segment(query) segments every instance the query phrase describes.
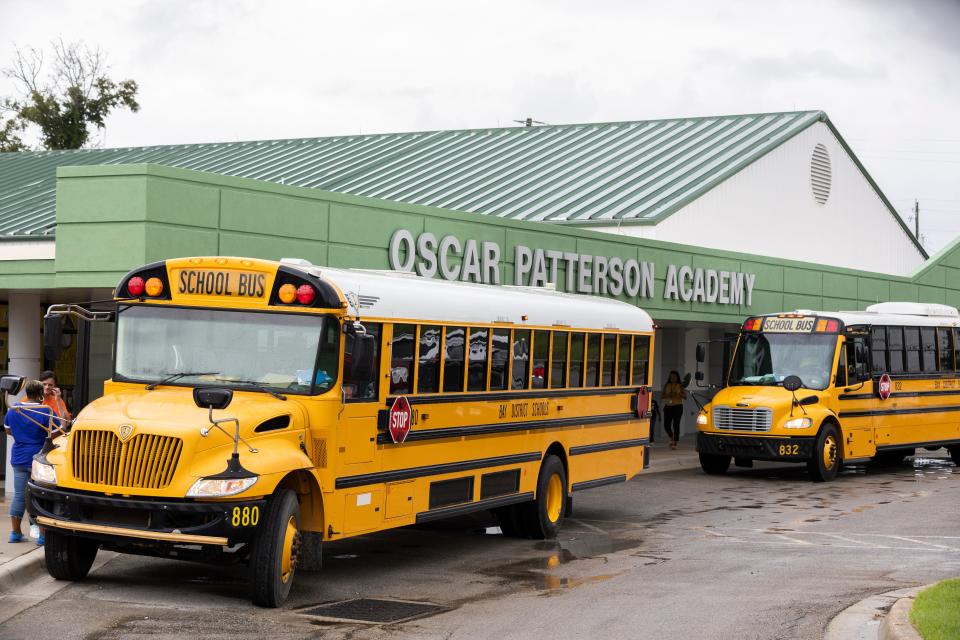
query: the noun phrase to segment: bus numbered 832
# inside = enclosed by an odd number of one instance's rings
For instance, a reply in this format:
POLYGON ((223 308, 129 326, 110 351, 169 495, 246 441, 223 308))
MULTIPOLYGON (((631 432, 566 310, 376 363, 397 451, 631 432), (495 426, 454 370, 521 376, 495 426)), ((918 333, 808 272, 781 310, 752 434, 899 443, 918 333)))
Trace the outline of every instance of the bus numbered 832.
POLYGON ((271 261, 197 256, 151 264, 130 272, 118 285, 112 308, 98 314, 69 306, 50 307, 48 329, 64 314, 115 321, 114 369, 103 395, 80 411, 69 432, 36 458, 28 488, 28 508, 46 530, 46 567, 56 579, 83 579, 100 548, 136 554, 247 564, 255 604, 278 607, 287 597, 297 568, 317 568, 321 543, 485 509, 494 510, 505 534, 533 538, 554 537, 576 491, 627 481, 647 465, 653 323, 646 312, 623 302, 525 287, 501 287, 445 282, 406 274, 316 267, 303 260, 271 261))
MULTIPOLYGON (((805 462, 813 481, 832 481, 842 464, 871 460, 884 464, 899 464, 919 447, 932 449, 947 447, 955 463, 960 464, 960 313, 953 307, 935 304, 891 302, 872 305, 862 312, 818 312, 805 310, 747 318, 741 329, 725 389, 720 390, 699 415, 697 448, 703 470, 711 474, 725 473, 733 459, 740 466, 751 466, 753 460, 805 462)), ((697 362, 705 360, 702 344, 697 349, 697 362)))

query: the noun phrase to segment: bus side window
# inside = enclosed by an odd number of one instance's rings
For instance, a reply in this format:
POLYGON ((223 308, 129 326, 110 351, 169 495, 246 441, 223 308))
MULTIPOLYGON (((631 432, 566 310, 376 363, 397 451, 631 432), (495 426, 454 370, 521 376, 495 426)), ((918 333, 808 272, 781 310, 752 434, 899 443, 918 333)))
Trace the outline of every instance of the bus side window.
POLYGON ((569 373, 568 378, 568 386, 574 388, 583 386, 583 370, 585 350, 585 334, 581 333, 572 333, 570 340, 569 373))
POLYGON ((953 343, 953 330, 949 328, 938 328, 939 355, 940 371, 955 371, 953 359, 954 350, 953 343))
POLYGON ((936 333, 934 328, 930 327, 924 327, 920 329, 921 347, 921 367, 924 372, 934 372, 938 371, 936 333))
POLYGON ((462 392, 464 388, 464 371, 466 331, 464 327, 446 327, 443 348, 444 357, 443 392, 462 392))
POLYGON ((506 390, 508 387, 508 370, 510 350, 510 329, 493 329, 491 348, 491 366, 490 391, 501 390, 506 390))
POLYGON ((600 368, 601 346, 602 336, 599 334, 588 334, 587 361, 585 386, 592 387, 596 387, 600 385, 600 368))
MULTIPOLYGON (((869 353, 866 341, 866 335, 862 334, 848 334, 847 337, 846 361, 848 369, 847 384, 852 385, 864 382, 870 378, 871 374, 869 360, 869 353)), ((876 359, 875 362, 875 371, 876 369, 876 359)))
POLYGON ((899 373, 904 372, 904 348, 903 327, 887 327, 888 366, 891 373, 899 373))
POLYGON ((650 339, 648 336, 634 336, 633 345, 632 385, 639 386, 648 384, 649 345, 650 339))
POLYGON ((613 386, 615 382, 616 342, 616 336, 612 334, 606 334, 603 336, 602 373, 602 386, 613 386))
POLYGON ((471 328, 469 340, 468 383, 467 391, 485 391, 487 382, 488 342, 489 328, 471 328))
POLYGON ((955 368, 960 369, 960 329, 953 329, 953 333, 955 356, 954 362, 955 364, 955 368))
POLYGON ((373 323, 364 323, 367 335, 373 336, 372 369, 365 378, 362 371, 356 371, 352 364, 352 357, 358 336, 350 334, 345 335, 344 358, 344 371, 343 389, 345 400, 378 400, 378 394, 381 333, 381 325, 373 323))
POLYGON ((394 326, 393 338, 391 342, 391 349, 390 394, 394 395, 411 393, 413 386, 416 325, 398 324, 394 326))
POLYGON ((533 371, 532 388, 546 388, 548 384, 549 368, 550 332, 538 330, 534 332, 533 365, 533 371))
POLYGON ((629 375, 631 339, 630 335, 620 335, 618 339, 618 346, 616 386, 626 386, 629 382, 629 375))
POLYGON ((905 353, 904 366, 905 371, 913 373, 918 373, 922 371, 920 329, 919 327, 904 327, 904 349, 905 353))
POLYGON ((566 385, 567 363, 568 339, 568 332, 553 332, 552 359, 550 381, 551 388, 561 388, 566 385))
POLYGON ((421 326, 418 350, 417 383, 417 393, 435 393, 439 391, 439 383, 441 328, 437 326, 421 326))
POLYGON ((530 338, 530 330, 514 330, 513 334, 512 353, 512 366, 511 371, 512 385, 512 389, 527 389, 529 382, 530 338))

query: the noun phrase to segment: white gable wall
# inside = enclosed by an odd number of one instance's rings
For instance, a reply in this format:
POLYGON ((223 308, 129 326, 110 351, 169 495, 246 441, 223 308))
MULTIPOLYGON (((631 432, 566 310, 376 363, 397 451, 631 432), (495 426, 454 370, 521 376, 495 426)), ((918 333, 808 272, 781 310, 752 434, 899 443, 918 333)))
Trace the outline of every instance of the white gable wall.
POLYGON ((911 273, 925 260, 826 124, 818 122, 698 198, 656 225, 591 226, 590 229, 699 246, 900 275, 911 273), (819 143, 826 145, 831 160, 832 184, 829 200, 822 206, 815 201, 810 182, 810 164, 814 146, 819 143))

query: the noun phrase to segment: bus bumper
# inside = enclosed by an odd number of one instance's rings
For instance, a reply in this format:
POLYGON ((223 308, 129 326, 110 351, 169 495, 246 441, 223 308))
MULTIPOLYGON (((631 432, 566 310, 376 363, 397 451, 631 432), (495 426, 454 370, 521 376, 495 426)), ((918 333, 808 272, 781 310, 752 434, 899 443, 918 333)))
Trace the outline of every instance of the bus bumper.
POLYGON ((816 441, 816 437, 785 437, 751 436, 718 434, 698 432, 697 439, 697 451, 704 454, 721 455, 728 455, 738 458, 761 460, 802 462, 813 459, 816 441))
POLYGON ((156 500, 132 498, 117 498, 83 492, 41 486, 31 482, 27 484, 26 499, 28 510, 42 527, 66 531, 107 544, 120 546, 132 544, 230 546, 251 541, 256 533, 257 525, 266 515, 266 499, 222 502, 200 502, 185 500, 156 500))

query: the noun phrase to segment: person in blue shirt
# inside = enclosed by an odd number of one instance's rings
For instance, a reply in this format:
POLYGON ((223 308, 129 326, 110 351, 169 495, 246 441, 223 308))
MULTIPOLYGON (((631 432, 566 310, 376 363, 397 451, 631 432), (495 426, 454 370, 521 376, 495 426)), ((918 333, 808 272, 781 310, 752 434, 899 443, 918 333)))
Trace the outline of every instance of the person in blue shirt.
MULTIPOLYGON (((33 380, 26 383, 24 390, 26 398, 7 410, 4 420, 5 431, 14 438, 10 459, 14 474, 14 484, 15 494, 10 506, 11 526, 9 542, 19 542, 23 540, 21 525, 25 509, 25 495, 26 485, 31 473, 32 459, 41 449, 51 424, 51 409, 43 404, 43 386, 41 382, 33 380)), ((39 545, 43 544, 42 532, 37 541, 39 545)))

